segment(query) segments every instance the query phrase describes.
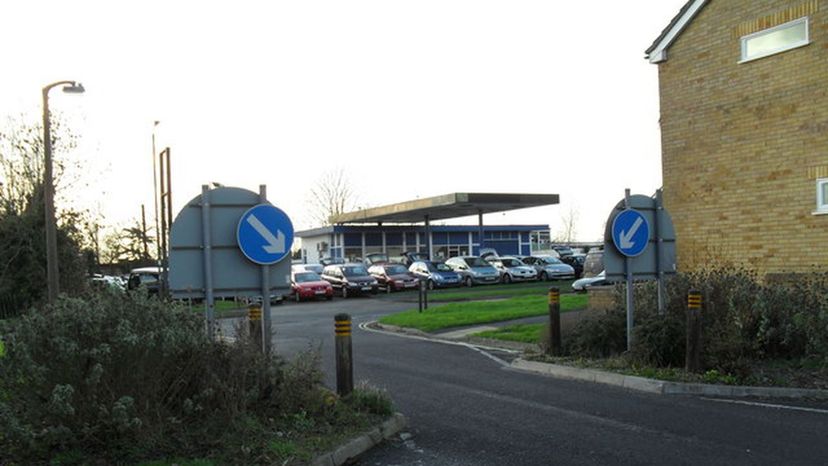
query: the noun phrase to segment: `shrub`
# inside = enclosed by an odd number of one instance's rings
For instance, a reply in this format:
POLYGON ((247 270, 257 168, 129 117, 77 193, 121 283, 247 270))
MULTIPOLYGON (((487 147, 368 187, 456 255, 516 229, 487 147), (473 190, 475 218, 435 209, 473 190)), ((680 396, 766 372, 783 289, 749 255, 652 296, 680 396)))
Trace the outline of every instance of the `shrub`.
MULTIPOLYGON (((0 359, 0 462, 38 463, 53 458, 70 458, 78 451, 84 452, 86 463, 91 457, 105 463, 131 462, 148 457, 198 455, 202 457, 221 454, 226 439, 238 439, 244 431, 274 429, 299 413, 314 423, 326 421, 333 410, 322 384, 317 355, 307 354, 290 364, 277 357, 264 357, 251 339, 243 336, 233 345, 210 341, 205 335, 203 319, 180 307, 172 306, 140 293, 123 295, 104 291, 82 298, 62 298, 51 308, 26 313, 22 318, 1 323, 6 355, 0 359)), ((254 463, 257 450, 248 448, 249 457, 233 457, 229 462, 254 463)))
POLYGON ((626 350, 626 316, 624 312, 619 310, 612 310, 597 316, 588 318, 578 323, 571 333, 564 341, 564 353, 584 357, 606 357, 619 354, 626 350))

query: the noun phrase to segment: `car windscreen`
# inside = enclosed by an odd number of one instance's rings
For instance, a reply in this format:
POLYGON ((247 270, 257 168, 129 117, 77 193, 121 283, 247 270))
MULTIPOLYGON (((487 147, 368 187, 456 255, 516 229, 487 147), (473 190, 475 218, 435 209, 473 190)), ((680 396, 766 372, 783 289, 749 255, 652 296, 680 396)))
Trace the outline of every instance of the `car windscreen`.
POLYGON ((408 271, 404 266, 400 265, 396 265, 392 266, 386 266, 385 269, 386 274, 391 275, 395 275, 406 274, 408 271))
POLYGON ((313 282, 317 281, 321 281, 321 277, 317 273, 313 272, 303 272, 294 274, 294 281, 297 283, 313 282))
POLYGON ((558 259, 553 257, 546 257, 542 258, 543 262, 547 264, 559 264, 563 263, 558 259))
POLYGON ((501 261, 505 267, 516 267, 524 265, 523 263, 518 260, 514 259, 501 259, 501 261))
POLYGON ((487 262, 480 258, 476 257, 471 257, 473 258, 466 258, 465 261, 469 267, 490 267, 490 266, 487 262))
POLYGON ((342 270, 345 276, 351 277, 356 276, 363 276, 368 275, 367 269, 363 266, 343 266, 342 270))

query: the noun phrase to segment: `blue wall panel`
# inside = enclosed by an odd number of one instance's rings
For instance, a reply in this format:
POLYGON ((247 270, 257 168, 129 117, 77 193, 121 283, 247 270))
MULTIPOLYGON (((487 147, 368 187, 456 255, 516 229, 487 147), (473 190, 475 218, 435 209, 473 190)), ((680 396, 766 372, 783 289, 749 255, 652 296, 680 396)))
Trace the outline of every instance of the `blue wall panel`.
POLYGON ((444 245, 449 244, 448 242, 449 238, 449 234, 448 233, 444 233, 432 232, 432 239, 433 245, 444 245))
POLYGON ((403 233, 386 233, 386 245, 391 246, 399 246, 403 244, 403 233))
POLYGON ((365 242, 366 246, 382 246, 382 233, 365 233, 365 242))
POLYGON ((464 232, 453 232, 449 234, 449 244, 456 245, 468 245, 468 233, 464 232))
POLYGON ((362 233, 346 233, 342 236, 344 236, 344 245, 350 247, 362 246, 362 233))

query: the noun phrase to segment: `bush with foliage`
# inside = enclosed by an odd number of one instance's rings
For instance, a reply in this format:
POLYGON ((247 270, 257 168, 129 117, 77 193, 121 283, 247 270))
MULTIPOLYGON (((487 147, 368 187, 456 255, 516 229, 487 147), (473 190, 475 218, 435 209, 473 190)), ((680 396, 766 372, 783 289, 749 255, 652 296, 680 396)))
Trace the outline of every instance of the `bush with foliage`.
POLYGON ((64 298, 51 308, 30 311, 20 318, 0 323, 6 352, 0 360, 0 464, 32 464, 62 458, 62 464, 94 460, 109 464, 161 457, 219 457, 222 463, 249 464, 272 461, 279 452, 267 451, 276 433, 293 432, 298 428, 329 429, 339 424, 353 422, 354 405, 366 413, 376 406, 386 415, 386 406, 365 394, 355 402, 339 399, 322 386, 317 356, 306 355, 289 364, 277 357, 264 357, 250 338, 242 337, 233 344, 214 342, 206 337, 203 319, 182 308, 175 307, 140 293, 123 295, 104 291, 81 298, 64 298), (226 445, 240 445, 244 448, 227 457, 226 445))
MULTIPOLYGON (((702 311, 702 361, 705 368, 740 377, 747 377, 752 361, 779 358, 805 358, 821 360, 828 366, 828 274, 818 273, 797 276, 795 281, 777 283, 761 282, 753 272, 737 268, 722 268, 677 275, 666 281, 665 312, 661 315, 657 310, 657 295, 655 282, 636 284, 634 292, 636 305, 634 345, 629 357, 635 362, 664 367, 683 367, 686 333, 686 300, 689 289, 701 290, 704 304, 702 311)), ((619 285, 616 289, 616 310, 603 317, 583 322, 576 328, 567 346, 573 355, 589 357, 621 354, 627 345, 619 346, 618 342, 625 339, 624 308, 624 287, 619 285)))

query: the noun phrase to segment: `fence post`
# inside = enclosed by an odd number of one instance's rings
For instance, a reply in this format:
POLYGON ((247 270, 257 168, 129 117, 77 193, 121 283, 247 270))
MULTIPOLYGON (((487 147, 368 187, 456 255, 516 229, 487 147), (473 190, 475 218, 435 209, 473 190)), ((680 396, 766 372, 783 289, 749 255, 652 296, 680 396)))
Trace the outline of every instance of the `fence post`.
POLYGON ((335 315, 335 339, 336 361, 337 387, 337 393, 341 396, 345 396, 349 394, 353 391, 353 364, 352 353, 351 330, 351 319, 350 315, 344 313, 335 315))
POLYGON ((687 329, 686 344, 685 367, 686 371, 691 372, 697 372, 701 370, 701 363, 700 359, 701 349, 701 319, 702 297, 700 291, 692 289, 688 291, 687 306, 687 329))
POLYGON ((561 331, 560 318, 560 295, 558 287, 550 287, 548 292, 549 312, 549 328, 548 351, 553 355, 560 355, 562 352, 561 331))
POLYGON ((256 343, 257 347, 261 347, 262 339, 262 324, 261 326, 262 310, 261 305, 257 304, 250 304, 248 307, 248 328, 251 339, 256 343))

